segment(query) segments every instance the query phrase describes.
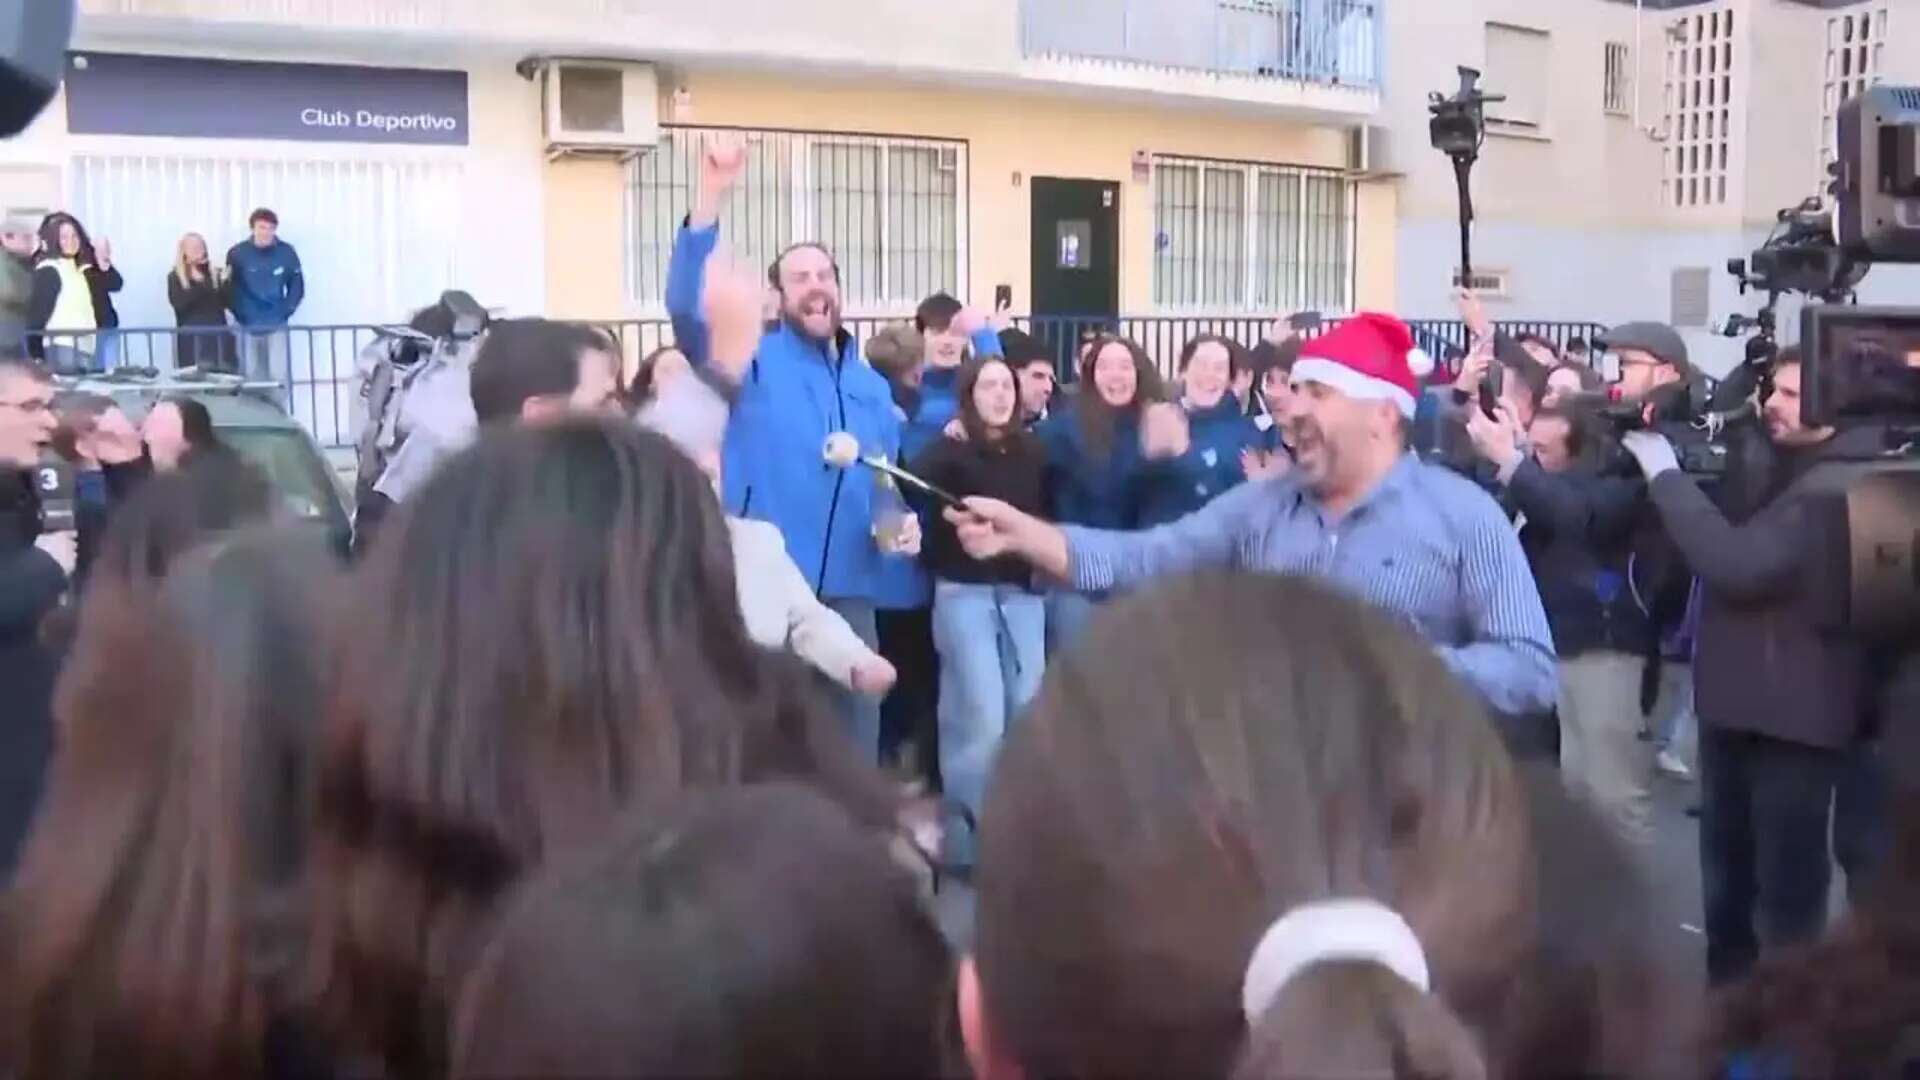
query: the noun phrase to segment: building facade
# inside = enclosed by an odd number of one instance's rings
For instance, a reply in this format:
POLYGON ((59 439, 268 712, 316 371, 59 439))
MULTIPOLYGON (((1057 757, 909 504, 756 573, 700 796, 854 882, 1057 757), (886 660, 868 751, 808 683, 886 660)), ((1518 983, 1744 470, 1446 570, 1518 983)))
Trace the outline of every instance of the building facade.
POLYGON ((1005 291, 1018 311, 1082 315, 1255 312, 1393 304, 1394 185, 1352 169, 1350 131, 1380 110, 1385 0, 871 0, 780 5, 744 0, 677 5, 614 0, 84 0, 66 93, 25 137, 0 147, 0 201, 20 210, 67 206, 114 243, 129 282, 122 309, 129 326, 170 323, 161 283, 182 231, 202 231, 216 251, 241 238, 252 206, 272 205, 309 266, 308 322, 395 320, 451 284, 512 312, 607 319, 658 315, 672 232, 687 208, 701 140, 721 128, 746 134, 753 164, 724 221, 740 257, 762 262, 796 239, 824 239, 840 256, 850 313, 900 314, 937 288, 986 304, 1005 291), (620 65, 651 88, 649 141, 633 146, 556 135, 552 122, 553 71, 572 62, 620 65), (409 71, 457 74, 464 86, 456 120, 380 125, 429 108, 404 89, 409 71), (124 77, 110 88, 140 109, 96 108, 105 77, 129 56, 170 58, 167 92, 148 94, 124 77), (395 87, 373 95, 370 126, 333 100, 311 65, 351 65, 358 86, 395 87), (305 120, 245 118, 303 94, 322 102, 305 120))
MULTIPOLYGON (((1412 316, 1445 316, 1459 263, 1454 181, 1448 160, 1427 147, 1425 91, 1452 88, 1456 62, 1480 67, 1485 87, 1509 99, 1489 108, 1488 138, 1475 177, 1474 276, 1495 318, 1587 319, 1608 323, 1651 317, 1679 325, 1708 369, 1722 370, 1739 359, 1742 344, 1716 333, 1731 313, 1753 313, 1759 298, 1741 295, 1725 263, 1748 255, 1770 233, 1779 210, 1823 191, 1834 150, 1834 113, 1841 100, 1876 82, 1920 83, 1920 0, 1647 0, 1451 0, 1391 8, 1390 39, 1431 43, 1431 48, 1391 50, 1385 114, 1394 169, 1400 174, 1396 297, 1412 316)), ((1896 302, 1920 282, 1908 267, 1880 267, 1861 286, 1862 299, 1896 302)), ((1783 332, 1792 337, 1792 302, 1783 306, 1783 332)))
MULTIPOLYGON (((216 253, 242 237, 253 206, 273 206, 309 267, 305 324, 392 322, 454 285, 505 311, 602 320, 659 317, 673 231, 689 206, 701 141, 721 129, 745 135, 752 164, 722 221, 739 256, 761 263, 797 239, 823 239, 840 256, 849 313, 898 316, 938 288, 983 305, 1005 293, 1017 312, 1083 316, 1240 316, 1382 307, 1416 318, 1449 318, 1459 259, 1453 173, 1427 142, 1427 92, 1456 86, 1455 65, 1478 66, 1498 102, 1476 174, 1475 281, 1498 318, 1612 322, 1652 316, 1682 324, 1711 368, 1739 353, 1709 328, 1751 307, 1723 266, 1763 240, 1777 210, 1819 190, 1838 100, 1877 80, 1920 82, 1920 0, 952 0, 664 3, 633 0, 85 0, 66 93, 24 137, 0 145, 0 209, 69 208, 116 244, 126 325, 170 325, 163 281, 182 232, 200 231, 216 253), (567 69, 610 69, 645 92, 626 117, 645 137, 600 140, 555 128, 565 108, 594 107, 595 78, 560 81, 567 69)), ((1912 281, 1902 267, 1871 274, 1864 295, 1897 298, 1912 281)))

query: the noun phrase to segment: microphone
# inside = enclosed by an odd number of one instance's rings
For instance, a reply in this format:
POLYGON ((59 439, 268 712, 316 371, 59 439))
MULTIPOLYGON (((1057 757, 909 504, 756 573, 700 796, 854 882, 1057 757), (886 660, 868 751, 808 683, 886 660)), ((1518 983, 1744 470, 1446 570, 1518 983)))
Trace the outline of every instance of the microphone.
POLYGON ((62 460, 47 457, 36 470, 35 481, 41 503, 43 527, 49 532, 66 532, 77 528, 75 479, 72 467, 62 460))
POLYGON ((1600 391, 1580 391, 1564 392, 1558 395, 1557 402, 1563 408, 1602 408, 1632 403, 1634 401, 1618 387, 1611 387, 1600 391))
POLYGON ((839 469, 847 469, 859 465, 914 486, 955 509, 965 510, 966 506, 960 498, 897 466, 879 455, 861 456, 859 440, 849 432, 837 431, 829 434, 823 446, 822 457, 829 466, 839 469))

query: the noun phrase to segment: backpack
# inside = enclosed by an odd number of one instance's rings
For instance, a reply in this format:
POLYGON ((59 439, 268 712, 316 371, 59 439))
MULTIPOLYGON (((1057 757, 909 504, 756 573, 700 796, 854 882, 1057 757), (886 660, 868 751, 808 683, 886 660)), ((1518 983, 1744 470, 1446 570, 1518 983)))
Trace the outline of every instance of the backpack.
POLYGON ((355 361, 357 392, 353 402, 351 427, 356 449, 356 493, 363 502, 420 420, 419 402, 409 407, 414 394, 456 372, 463 378, 484 336, 488 314, 465 292, 449 291, 433 306, 417 314, 408 326, 381 328, 373 342, 360 351, 355 361))

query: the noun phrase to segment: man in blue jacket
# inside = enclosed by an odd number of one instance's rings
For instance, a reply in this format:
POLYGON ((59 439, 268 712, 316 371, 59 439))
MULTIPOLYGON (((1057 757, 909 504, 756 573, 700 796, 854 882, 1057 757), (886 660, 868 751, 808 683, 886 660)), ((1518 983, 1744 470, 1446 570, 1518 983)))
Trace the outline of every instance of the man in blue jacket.
MULTIPOLYGON (((890 550, 883 552, 876 535, 874 474, 865 468, 837 469, 823 461, 823 446, 830 433, 845 432, 857 439, 861 457, 897 458, 902 425, 886 380, 860 359, 852 335, 841 326, 839 274, 831 254, 818 243, 801 243, 780 254, 768 276, 780 299, 779 319, 763 337, 739 388, 723 448, 723 499, 729 514, 768 521, 780 529, 790 554, 820 598, 844 618, 870 647, 876 645, 875 608, 886 557, 917 554, 920 523, 909 513, 897 519, 890 550)), ((709 362, 709 336, 700 308, 705 263, 717 244, 719 205, 745 169, 745 148, 736 142, 714 142, 705 149, 695 207, 676 241, 669 272, 666 301, 679 347, 699 371, 709 362)), ((878 760, 879 704, 849 696, 847 706, 858 747, 878 760)))
POLYGON ((230 287, 229 307, 241 329, 240 345, 244 374, 251 379, 276 382, 285 388, 289 377, 287 325, 304 298, 304 281, 300 259, 293 246, 277 238, 278 217, 271 209, 259 208, 250 217, 251 237, 228 250, 227 277, 230 287))

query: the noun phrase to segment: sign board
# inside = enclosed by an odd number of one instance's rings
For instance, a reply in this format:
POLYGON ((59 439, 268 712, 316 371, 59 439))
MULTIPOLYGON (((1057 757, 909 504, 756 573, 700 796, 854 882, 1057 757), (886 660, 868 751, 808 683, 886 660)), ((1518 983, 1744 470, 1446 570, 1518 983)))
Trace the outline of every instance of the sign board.
POLYGON ((466 72, 336 65, 250 62, 184 57, 76 51, 68 56, 65 79, 68 130, 74 134, 465 146, 469 143, 468 80, 466 72))

